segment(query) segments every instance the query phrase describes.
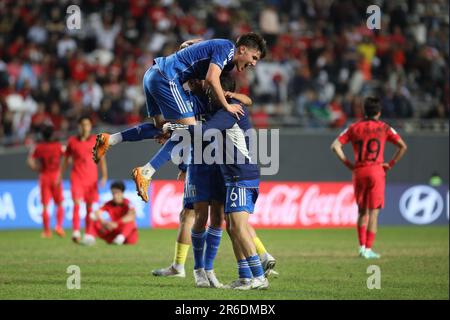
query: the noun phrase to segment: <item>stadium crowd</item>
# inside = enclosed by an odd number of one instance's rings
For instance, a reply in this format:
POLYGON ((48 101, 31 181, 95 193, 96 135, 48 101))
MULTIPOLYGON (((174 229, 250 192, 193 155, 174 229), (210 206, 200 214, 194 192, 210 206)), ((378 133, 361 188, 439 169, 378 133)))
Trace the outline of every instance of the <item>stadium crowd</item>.
POLYGON ((271 51, 251 72, 236 74, 239 90, 254 98, 253 119, 256 126, 267 127, 275 121, 280 125, 343 128, 349 119, 362 117, 361 105, 364 95, 374 91, 382 97, 385 118, 400 119, 444 119, 449 115, 448 44, 449 31, 448 4, 445 0, 418 1, 312 0, 213 0, 123 0, 109 1, 91 0, 69 1, 45 0, 5 0, 0 3, 0 129, 0 145, 31 144, 42 122, 52 122, 61 139, 76 127, 76 120, 82 114, 89 113, 96 125, 133 125, 145 119, 145 100, 142 90, 142 76, 155 57, 175 52, 182 41, 193 38, 223 38, 236 39, 239 34, 252 30, 263 34, 271 51), (82 15, 80 31, 66 29, 67 7, 72 4, 79 5, 82 15), (366 27, 367 7, 374 3, 381 7, 381 29, 372 31, 366 27))

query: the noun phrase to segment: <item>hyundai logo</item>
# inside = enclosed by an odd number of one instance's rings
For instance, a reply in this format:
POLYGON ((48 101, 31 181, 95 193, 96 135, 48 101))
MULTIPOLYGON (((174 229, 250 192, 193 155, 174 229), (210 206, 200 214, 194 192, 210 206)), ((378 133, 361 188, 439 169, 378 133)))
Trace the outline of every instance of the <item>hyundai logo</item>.
POLYGON ((411 223, 420 225, 429 224, 436 220, 442 213, 444 204, 441 195, 434 188, 424 185, 419 185, 410 188, 404 192, 400 199, 399 205, 402 216, 411 223))

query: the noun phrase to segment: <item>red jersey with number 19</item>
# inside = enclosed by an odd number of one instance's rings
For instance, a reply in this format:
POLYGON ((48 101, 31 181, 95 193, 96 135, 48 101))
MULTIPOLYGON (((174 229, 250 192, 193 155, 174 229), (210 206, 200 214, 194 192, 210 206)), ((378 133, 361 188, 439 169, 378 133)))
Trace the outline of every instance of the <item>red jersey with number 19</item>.
POLYGON ((338 139, 341 144, 345 144, 351 142, 353 147, 355 163, 355 168, 353 171, 353 181, 355 197, 359 209, 379 209, 384 207, 385 177, 385 172, 383 167, 385 143, 388 141, 395 144, 400 138, 397 132, 387 124, 378 120, 367 119, 355 123, 351 125, 340 135, 338 139))
POLYGON ((340 144, 346 144, 351 141, 353 147, 355 162, 355 168, 377 165, 381 165, 384 161, 384 150, 386 141, 388 141, 395 144, 400 138, 397 132, 387 124, 379 120, 362 120, 350 125, 339 137, 340 144))

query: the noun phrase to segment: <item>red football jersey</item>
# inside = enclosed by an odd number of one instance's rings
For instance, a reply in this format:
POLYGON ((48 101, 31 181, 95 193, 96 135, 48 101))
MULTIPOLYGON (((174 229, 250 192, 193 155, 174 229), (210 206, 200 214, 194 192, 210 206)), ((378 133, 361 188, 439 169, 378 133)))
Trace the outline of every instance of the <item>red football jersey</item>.
POLYGON ((69 138, 67 147, 66 151, 66 155, 72 157, 73 161, 73 166, 71 174, 71 178, 83 181, 98 181, 98 172, 96 163, 92 160, 92 150, 94 146, 96 141, 96 136, 92 134, 89 138, 84 141, 80 140, 79 136, 73 136, 69 138))
POLYGON ((355 167, 362 167, 374 165, 381 165, 384 161, 384 152, 386 140, 392 143, 396 143, 400 138, 399 134, 387 124, 382 121, 378 120, 365 119, 352 124, 338 137, 340 143, 344 144, 351 142, 353 147, 355 163, 355 167))
POLYGON ((31 155, 32 158, 40 161, 40 174, 44 176, 52 176, 56 174, 60 171, 61 158, 63 154, 63 148, 60 142, 55 141, 53 142, 45 142, 39 143, 33 151, 31 155))
POLYGON ((131 203, 128 199, 124 199, 123 203, 119 205, 114 203, 113 200, 111 200, 105 203, 99 210, 104 211, 108 213, 112 221, 118 221, 124 216, 128 213, 129 210, 134 209, 133 205, 131 203))

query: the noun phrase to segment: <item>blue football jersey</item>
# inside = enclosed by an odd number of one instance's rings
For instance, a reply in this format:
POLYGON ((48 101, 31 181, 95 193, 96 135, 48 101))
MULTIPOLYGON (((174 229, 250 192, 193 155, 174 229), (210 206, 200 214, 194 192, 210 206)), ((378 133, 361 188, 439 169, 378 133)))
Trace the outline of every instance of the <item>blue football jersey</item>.
POLYGON ((210 63, 214 63, 224 71, 230 71, 234 66, 232 62, 235 50, 235 45, 230 40, 222 39, 213 39, 199 42, 176 52, 166 57, 159 57, 154 60, 160 71, 167 79, 172 80, 178 79, 181 84, 191 79, 205 79, 210 63))

